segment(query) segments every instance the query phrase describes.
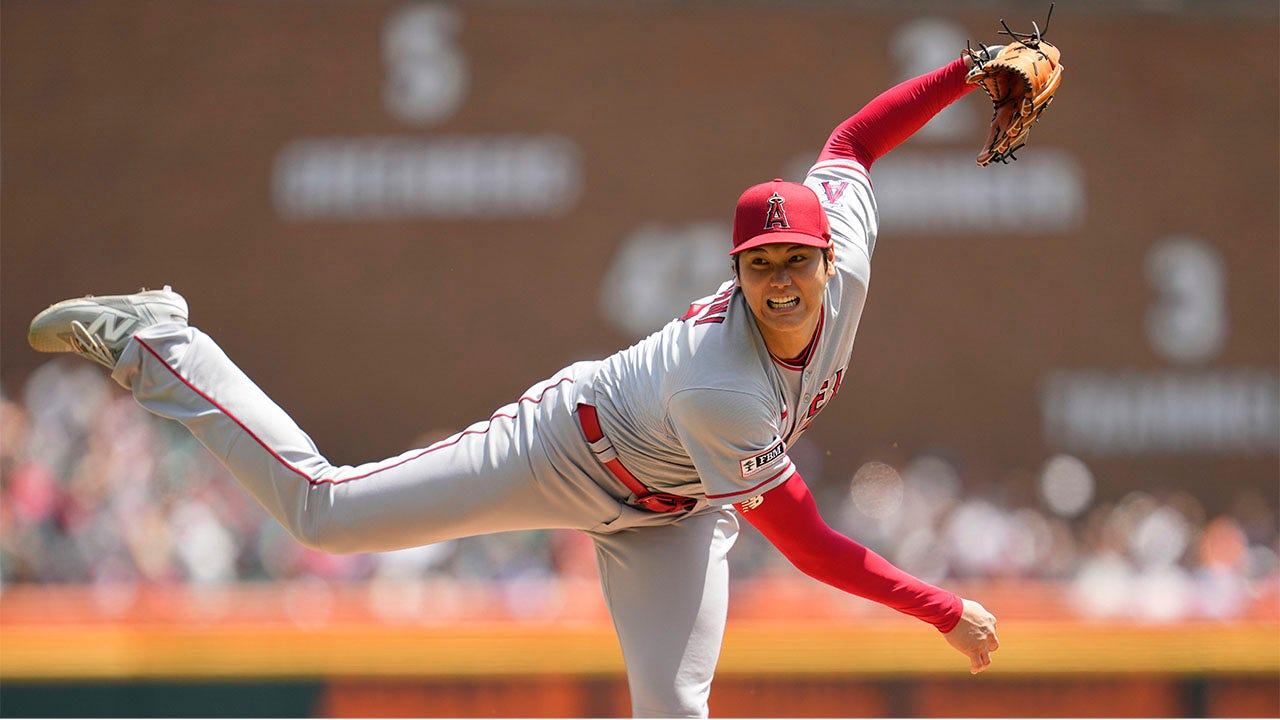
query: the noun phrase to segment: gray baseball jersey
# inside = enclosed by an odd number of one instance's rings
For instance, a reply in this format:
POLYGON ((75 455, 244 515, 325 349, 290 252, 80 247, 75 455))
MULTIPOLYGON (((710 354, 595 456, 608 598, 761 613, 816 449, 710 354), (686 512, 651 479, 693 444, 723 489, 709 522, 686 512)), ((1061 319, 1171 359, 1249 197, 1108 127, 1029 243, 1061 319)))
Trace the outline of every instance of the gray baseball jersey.
POLYGON ((713 504, 738 503, 784 482, 795 471, 785 449, 803 433, 839 389, 846 371, 869 283, 870 261, 877 229, 877 213, 867 171, 850 159, 819 162, 804 181, 818 196, 831 223, 838 272, 827 282, 818 331, 801 365, 774 358, 764 344, 751 309, 730 280, 716 294, 696 301, 686 314, 635 345, 604 360, 594 380, 594 392, 601 425, 623 465, 653 489, 703 499, 713 504))

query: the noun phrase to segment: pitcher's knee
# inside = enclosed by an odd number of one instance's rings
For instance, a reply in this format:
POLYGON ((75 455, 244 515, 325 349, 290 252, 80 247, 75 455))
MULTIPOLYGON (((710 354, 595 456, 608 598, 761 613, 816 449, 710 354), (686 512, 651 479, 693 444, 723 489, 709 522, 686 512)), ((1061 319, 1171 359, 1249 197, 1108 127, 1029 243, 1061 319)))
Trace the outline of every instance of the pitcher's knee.
POLYGON ((308 514, 301 518, 291 527, 286 528, 299 543, 310 549, 330 554, 351 554, 368 551, 362 547, 342 525, 334 522, 330 513, 318 514, 308 514))

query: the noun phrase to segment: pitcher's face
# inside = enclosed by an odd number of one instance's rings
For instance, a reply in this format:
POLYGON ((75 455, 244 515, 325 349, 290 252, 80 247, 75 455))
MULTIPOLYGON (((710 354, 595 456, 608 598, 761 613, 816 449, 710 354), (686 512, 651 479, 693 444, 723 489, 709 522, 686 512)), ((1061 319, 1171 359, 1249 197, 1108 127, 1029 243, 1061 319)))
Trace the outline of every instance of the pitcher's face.
POLYGON ((756 319, 769 350, 780 358, 792 358, 801 354, 811 339, 821 313, 825 288, 829 278, 835 276, 834 251, 796 244, 770 244, 740 252, 737 264, 737 281, 756 319))

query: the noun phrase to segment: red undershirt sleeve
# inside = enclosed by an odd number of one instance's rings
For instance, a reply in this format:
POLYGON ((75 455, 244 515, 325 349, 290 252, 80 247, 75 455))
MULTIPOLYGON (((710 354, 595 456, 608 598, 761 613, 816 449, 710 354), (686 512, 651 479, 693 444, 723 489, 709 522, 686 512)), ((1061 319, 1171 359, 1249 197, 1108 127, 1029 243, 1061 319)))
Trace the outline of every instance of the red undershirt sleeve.
POLYGON ((748 508, 735 504, 741 515, 764 535, 796 567, 811 577, 845 591, 877 602, 932 624, 944 633, 954 628, 961 617, 962 601, 957 595, 926 583, 898 569, 877 554, 829 527, 819 514, 815 501, 800 475, 796 473, 786 482, 762 495, 763 502, 748 508))
POLYGON ((834 130, 819 157, 819 161, 841 158, 852 158, 869 170, 874 161, 907 139, 943 109, 977 86, 965 83, 967 71, 965 61, 961 58, 937 70, 903 82, 881 94, 834 130))

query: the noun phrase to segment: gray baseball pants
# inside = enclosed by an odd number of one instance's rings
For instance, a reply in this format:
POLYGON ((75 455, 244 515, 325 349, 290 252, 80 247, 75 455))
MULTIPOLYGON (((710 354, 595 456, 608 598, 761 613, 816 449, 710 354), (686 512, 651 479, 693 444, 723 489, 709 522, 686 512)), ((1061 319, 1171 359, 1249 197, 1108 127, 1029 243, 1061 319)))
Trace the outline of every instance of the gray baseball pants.
POLYGON ((181 422, 300 543, 323 551, 341 553, 386 551, 487 533, 558 528, 586 531, 595 543, 602 589, 622 647, 634 714, 639 717, 707 717, 708 695, 723 636, 728 596, 728 553, 738 534, 737 518, 729 509, 700 505, 688 514, 655 514, 624 504, 628 492, 595 460, 577 424, 573 409, 588 396, 597 362, 575 364, 526 392, 519 400, 446 440, 383 461, 355 466, 331 466, 295 422, 264 393, 202 331, 175 323, 147 327, 127 345, 112 374, 149 412, 181 422))

